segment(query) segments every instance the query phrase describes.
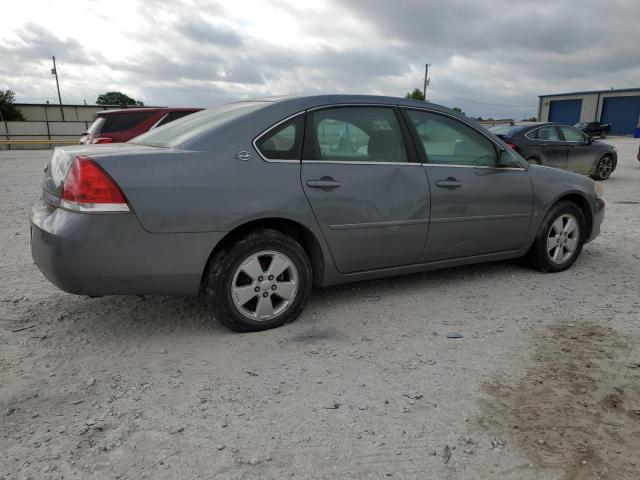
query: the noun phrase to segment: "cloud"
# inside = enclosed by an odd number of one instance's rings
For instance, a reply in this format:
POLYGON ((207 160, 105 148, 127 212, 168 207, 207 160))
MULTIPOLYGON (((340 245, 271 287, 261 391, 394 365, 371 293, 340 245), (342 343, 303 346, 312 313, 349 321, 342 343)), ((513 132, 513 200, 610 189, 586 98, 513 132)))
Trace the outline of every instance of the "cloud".
POLYGON ((113 89, 122 90, 148 104, 209 106, 238 99, 284 94, 365 93, 401 96, 422 84, 424 62, 432 63, 429 98, 435 102, 463 108, 469 115, 523 117, 537 114, 537 94, 637 85, 640 74, 637 47, 640 43, 640 2, 629 0, 563 2, 544 0, 530 2, 458 0, 449 2, 417 0, 319 0, 309 3, 291 0, 263 1, 145 0, 101 0, 78 4, 74 15, 64 15, 44 0, 34 0, 34 6, 11 9, 5 24, 17 26, 0 34, 0 88, 14 88, 18 99, 44 97, 54 100, 55 92, 49 72, 51 53, 58 57, 63 99, 68 102, 93 101, 99 93, 113 89), (120 14, 125 6, 129 14, 120 14))

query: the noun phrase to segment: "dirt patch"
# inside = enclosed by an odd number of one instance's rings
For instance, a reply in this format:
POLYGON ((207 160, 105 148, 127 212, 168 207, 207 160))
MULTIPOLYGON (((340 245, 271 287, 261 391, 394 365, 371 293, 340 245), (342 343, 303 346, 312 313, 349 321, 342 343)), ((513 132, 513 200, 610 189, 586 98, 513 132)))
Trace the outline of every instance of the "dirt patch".
POLYGON ((591 323, 556 325, 536 337, 536 348, 527 374, 515 384, 500 378, 484 383, 483 388, 487 396, 483 406, 484 415, 478 419, 479 425, 521 450, 530 460, 529 469, 563 471, 562 479, 607 479, 638 478, 640 470, 640 453, 637 448, 640 437, 640 369, 633 367, 640 354, 640 339, 622 336, 611 328, 591 323))

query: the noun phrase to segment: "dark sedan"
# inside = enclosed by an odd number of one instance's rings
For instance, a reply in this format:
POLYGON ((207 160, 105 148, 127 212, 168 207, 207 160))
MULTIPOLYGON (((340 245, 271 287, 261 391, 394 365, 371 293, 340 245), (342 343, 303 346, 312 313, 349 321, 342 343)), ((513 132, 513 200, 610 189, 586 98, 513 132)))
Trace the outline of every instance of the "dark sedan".
POLYGON ((570 126, 552 123, 529 123, 518 125, 500 125, 490 128, 490 131, 506 142, 531 164, 541 165, 558 168, 591 176, 594 180, 606 180, 617 167, 617 153, 615 147, 593 139, 575 128, 570 126))

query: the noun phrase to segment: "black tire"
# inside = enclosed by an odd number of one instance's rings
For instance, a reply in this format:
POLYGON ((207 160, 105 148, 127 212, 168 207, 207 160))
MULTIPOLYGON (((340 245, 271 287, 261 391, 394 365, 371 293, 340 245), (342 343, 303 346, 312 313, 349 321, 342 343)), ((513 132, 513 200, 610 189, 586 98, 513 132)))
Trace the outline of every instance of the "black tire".
POLYGON ((600 138, 604 139, 607 138, 608 132, 606 130, 602 130, 600 133, 600 138))
POLYGON ((615 164, 613 160, 610 155, 603 155, 598 161, 595 167, 594 172, 591 176, 594 180, 607 180, 615 168, 615 164))
POLYGON ((292 238, 276 230, 261 228, 252 232, 229 247, 217 253, 211 262, 205 278, 205 292, 212 297, 212 308, 214 316, 226 327, 237 332, 256 332, 278 327, 286 323, 294 321, 301 313, 311 293, 313 281, 312 269, 308 256, 302 247, 292 238), (269 320, 257 320, 251 319, 241 313, 234 303, 232 296, 232 286, 236 271, 244 261, 253 255, 263 251, 270 251, 285 255, 293 264, 298 275, 297 289, 294 297, 289 306, 280 314, 269 320))
POLYGON ((526 159, 527 162, 532 165, 541 165, 540 160, 535 157, 530 157, 526 159))
POLYGON ((567 269, 572 266, 580 254, 587 235, 585 215, 578 205, 570 201, 563 201, 554 205, 547 213, 542 223, 532 246, 527 254, 527 258, 533 267, 543 272, 559 272, 567 269), (576 247, 571 256, 561 263, 557 263, 553 261, 547 248, 547 239, 550 234, 552 226, 559 218, 567 214, 573 216, 577 221, 579 228, 579 238, 578 236, 576 247))

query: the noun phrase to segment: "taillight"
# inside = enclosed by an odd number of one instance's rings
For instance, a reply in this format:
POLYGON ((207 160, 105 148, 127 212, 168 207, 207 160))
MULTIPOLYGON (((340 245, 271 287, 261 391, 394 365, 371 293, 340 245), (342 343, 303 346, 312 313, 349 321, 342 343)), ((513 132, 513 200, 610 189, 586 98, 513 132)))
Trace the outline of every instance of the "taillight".
POLYGON ((507 142, 507 146, 516 151, 518 151, 519 150, 517 145, 516 144, 508 143, 507 142))
POLYGON ((94 138, 92 141, 93 144, 100 144, 113 143, 114 139, 109 137, 96 137, 98 138, 94 138))
POLYGON ((110 176, 92 159, 84 156, 78 156, 74 160, 63 184, 61 199, 61 206, 66 209, 88 213, 97 212, 129 212, 130 208, 122 191, 110 176))

